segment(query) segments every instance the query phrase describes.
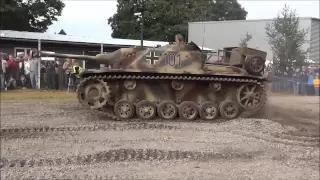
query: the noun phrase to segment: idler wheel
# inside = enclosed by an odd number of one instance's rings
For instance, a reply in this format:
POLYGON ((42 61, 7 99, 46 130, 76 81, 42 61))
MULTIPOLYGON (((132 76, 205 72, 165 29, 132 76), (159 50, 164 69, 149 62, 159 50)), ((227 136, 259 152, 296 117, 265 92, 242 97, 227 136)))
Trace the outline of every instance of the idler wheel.
POLYGON ((146 100, 143 100, 139 102, 136 105, 136 113, 138 117, 142 119, 147 120, 153 119, 156 115, 157 111, 156 105, 155 104, 151 102, 146 100))
POLYGON ((261 107, 264 103, 265 99, 265 92, 263 88, 261 88, 261 86, 254 84, 247 84, 240 86, 237 90, 237 100, 239 104, 242 108, 249 109, 257 108, 261 107))
POLYGON ((193 103, 195 102, 188 101, 184 101, 186 102, 182 102, 179 106, 179 115, 182 119, 189 120, 195 120, 197 118, 198 114, 198 108, 197 104, 193 103))
POLYGON ((114 107, 114 111, 117 116, 118 117, 122 119, 129 119, 133 117, 135 111, 135 107, 133 103, 127 100, 121 100, 117 102, 114 107))
POLYGON ((225 100, 227 101, 224 101, 220 104, 219 109, 220 113, 223 118, 229 119, 233 119, 237 118, 240 112, 240 109, 236 102, 229 100, 225 100))
POLYGON ((158 111, 158 115, 163 119, 170 120, 174 119, 177 115, 178 114, 178 110, 174 102, 172 101, 165 101, 161 102, 158 106, 157 111, 158 111))
POLYGON ((215 104, 211 102, 207 101, 208 102, 205 102, 200 105, 199 112, 200 118, 203 120, 213 120, 217 118, 218 114, 218 110, 215 104))

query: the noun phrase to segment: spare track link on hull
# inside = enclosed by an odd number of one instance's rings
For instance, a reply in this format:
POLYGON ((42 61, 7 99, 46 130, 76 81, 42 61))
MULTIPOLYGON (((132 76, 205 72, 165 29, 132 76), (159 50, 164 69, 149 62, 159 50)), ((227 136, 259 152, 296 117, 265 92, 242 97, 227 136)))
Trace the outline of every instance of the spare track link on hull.
MULTIPOLYGON (((102 75, 98 76, 90 76, 82 79, 78 85, 77 90, 77 97, 80 104, 82 102, 81 97, 79 90, 80 86, 88 81, 93 80, 110 80, 108 79, 114 80, 118 79, 123 80, 128 79, 145 80, 149 80, 153 79, 158 80, 182 80, 205 81, 224 82, 245 83, 249 83, 259 85, 265 92, 266 90, 264 86, 263 81, 264 80, 251 79, 243 77, 236 78, 234 77, 223 77, 225 78, 217 77, 208 77, 210 76, 202 77, 198 77, 187 75, 161 75, 163 76, 155 75, 150 76, 148 75, 102 75)), ((103 114, 107 117, 113 120, 120 121, 125 120, 120 118, 115 115, 112 107, 111 112, 106 111, 109 109, 99 109, 93 110, 103 114)), ((259 109, 255 110, 253 114, 258 111, 259 111, 261 107, 263 107, 267 100, 267 97, 265 93, 265 100, 259 109)))

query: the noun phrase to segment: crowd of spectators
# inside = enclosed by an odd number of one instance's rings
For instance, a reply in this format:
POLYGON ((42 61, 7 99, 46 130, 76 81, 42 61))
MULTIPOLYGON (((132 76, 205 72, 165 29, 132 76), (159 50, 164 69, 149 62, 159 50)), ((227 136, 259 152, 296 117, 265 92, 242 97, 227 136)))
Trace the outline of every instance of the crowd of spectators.
POLYGON ((272 91, 274 92, 278 92, 291 93, 295 95, 307 95, 311 96, 314 95, 319 96, 319 79, 320 67, 318 66, 303 66, 300 70, 300 68, 289 69, 291 68, 286 68, 286 69, 285 73, 275 72, 275 76, 273 80, 272 87, 272 91))
MULTIPOLYGON (((1 86, 1 90, 5 90, 23 88, 33 89, 38 88, 38 58, 32 58, 27 55, 20 55, 17 57, 13 57, 12 55, 8 55, 4 53, 0 53, 1 61, 0 76, 1 80, 0 84, 1 86)), ((77 77, 73 73, 73 69, 76 63, 76 67, 78 65, 74 60, 68 59, 63 61, 59 60, 49 60, 41 61, 40 76, 40 82, 41 88, 50 89, 66 89, 70 87, 74 89, 75 84, 77 77)))

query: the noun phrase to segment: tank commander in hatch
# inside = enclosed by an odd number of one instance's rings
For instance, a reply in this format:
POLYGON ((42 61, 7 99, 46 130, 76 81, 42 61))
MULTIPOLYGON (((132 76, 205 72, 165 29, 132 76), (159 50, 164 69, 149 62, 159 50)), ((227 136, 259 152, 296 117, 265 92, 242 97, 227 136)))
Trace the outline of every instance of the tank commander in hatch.
POLYGON ((178 34, 176 35, 175 36, 175 44, 180 45, 178 44, 183 44, 184 42, 184 38, 182 34, 178 34))

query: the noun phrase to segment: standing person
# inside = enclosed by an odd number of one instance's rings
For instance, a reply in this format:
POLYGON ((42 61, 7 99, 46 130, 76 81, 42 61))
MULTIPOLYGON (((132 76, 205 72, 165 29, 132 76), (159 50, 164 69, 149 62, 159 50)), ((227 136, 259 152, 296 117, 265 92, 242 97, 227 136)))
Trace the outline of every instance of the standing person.
POLYGON ((19 63, 17 59, 16 59, 11 55, 9 55, 8 60, 8 70, 10 77, 11 78, 15 80, 15 81, 19 81, 19 63))
POLYGON ((307 70, 305 66, 302 67, 302 72, 300 74, 300 91, 301 89, 300 94, 303 95, 307 95, 308 79, 308 74, 307 70))
POLYGON ((314 87, 314 83, 313 85, 314 80, 314 76, 313 73, 309 73, 308 80, 308 86, 307 91, 308 93, 306 94, 310 95, 314 95, 315 94, 314 89, 315 91, 314 87))
POLYGON ((42 61, 41 63, 40 74, 41 79, 41 83, 39 83, 43 86, 41 88, 45 87, 46 89, 47 87, 47 78, 46 71, 45 62, 42 61))
POLYGON ((48 61, 46 62, 46 66, 47 82, 47 88, 50 89, 54 89, 56 88, 55 79, 55 62, 53 61, 48 61))
POLYGON ((75 92, 77 84, 77 79, 81 78, 80 77, 79 75, 82 70, 80 66, 76 61, 75 59, 72 59, 72 71, 70 77, 71 83, 70 81, 69 87, 71 87, 75 92))
POLYGON ((58 90, 59 88, 59 61, 57 60, 55 60, 55 89, 58 90))
POLYGON ((316 75, 313 82, 315 91, 315 95, 318 96, 319 96, 319 92, 320 94, 319 89, 319 82, 320 84, 319 77, 319 73, 316 73, 316 75))
POLYGON ((294 95, 298 95, 299 94, 300 80, 300 72, 299 68, 296 68, 296 69, 292 77, 293 85, 293 89, 294 95))
POLYGON ((29 58, 29 63, 30 77, 31 87, 34 89, 36 89, 38 84, 38 59, 36 58, 31 58, 30 60, 29 58))
POLYGON ((7 62, 4 58, 3 56, 4 56, 1 52, 0 57, 1 61, 0 76, 1 90, 6 90, 6 83, 5 76, 8 66, 7 62))
POLYGON ((290 67, 286 67, 286 69, 284 75, 285 80, 284 83, 284 88, 286 92, 291 93, 292 93, 292 82, 290 80, 292 76, 292 71, 288 68, 290 67))
POLYGON ((66 59, 66 63, 65 61, 62 67, 62 69, 64 73, 64 82, 65 88, 68 88, 69 79, 71 74, 72 68, 72 64, 71 59, 67 58, 69 59, 66 59))

